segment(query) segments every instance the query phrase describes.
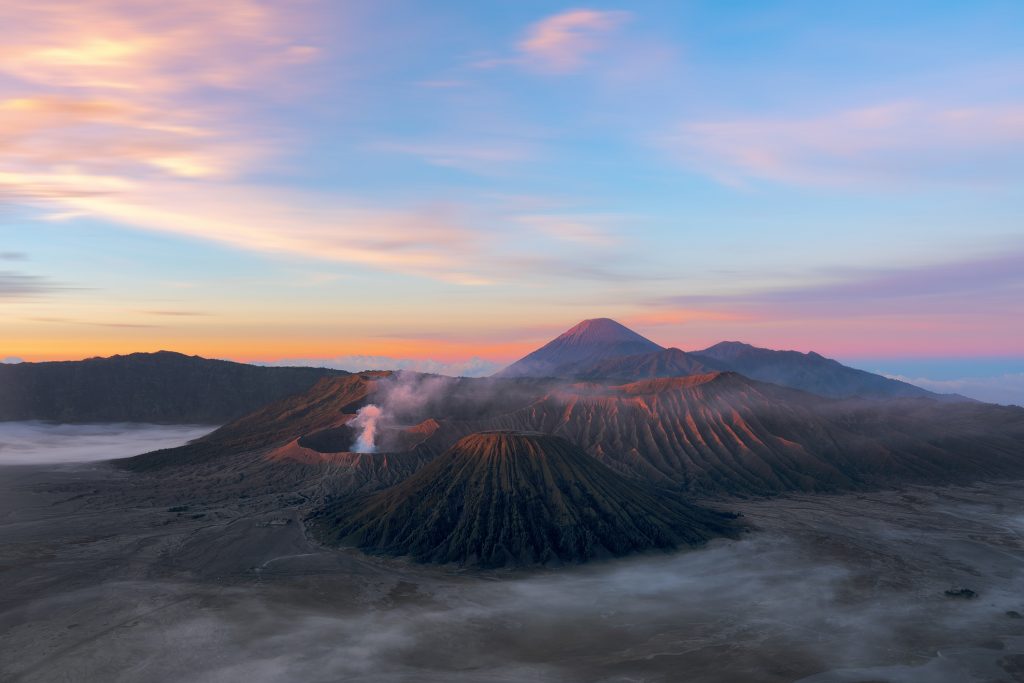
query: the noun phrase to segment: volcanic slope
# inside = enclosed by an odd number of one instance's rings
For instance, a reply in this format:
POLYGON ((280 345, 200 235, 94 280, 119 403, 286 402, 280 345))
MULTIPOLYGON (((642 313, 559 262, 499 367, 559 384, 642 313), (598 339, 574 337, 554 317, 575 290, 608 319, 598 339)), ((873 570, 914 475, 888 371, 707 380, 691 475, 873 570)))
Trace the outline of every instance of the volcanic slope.
POLYGON ((428 447, 422 444, 440 427, 435 415, 444 420, 476 420, 528 406, 549 391, 554 384, 545 380, 470 380, 409 373, 378 371, 325 378, 304 394, 288 397, 230 423, 200 439, 180 447, 156 451, 117 461, 120 467, 160 479, 168 495, 181 497, 173 503, 187 502, 190 494, 211 501, 243 496, 249 501, 304 497, 311 500, 377 490, 403 480, 455 441, 428 447), (375 453, 350 452, 359 432, 349 426, 360 408, 372 402, 387 404, 389 414, 378 430, 375 453), (412 407, 403 407, 396 394, 412 397, 412 407))
POLYGON ((935 483, 1024 474, 1024 409, 976 403, 947 403, 929 399, 831 400, 728 373, 657 379, 616 386, 581 383, 552 390, 528 407, 475 421, 444 420, 421 448, 440 448, 467 433, 484 429, 519 429, 563 436, 618 471, 701 494, 770 494, 788 491, 836 491, 895 485, 912 482, 935 483))
POLYGON ((572 368, 604 360, 660 351, 662 347, 613 320, 606 318, 598 318, 583 321, 543 346, 495 374, 494 377, 573 377, 572 368))
POLYGON ((245 481, 279 488, 297 472, 322 473, 336 483, 324 489, 339 494, 389 485, 473 432, 502 429, 537 432, 565 437, 595 458, 623 474, 698 494, 771 494, 788 491, 832 491, 866 489, 910 483, 961 483, 975 479, 1024 475, 1024 409, 969 402, 943 402, 927 398, 831 400, 727 372, 626 383, 560 381, 545 379, 451 379, 405 373, 400 377, 385 372, 326 379, 304 395, 285 399, 239 420, 190 445, 140 456, 124 463, 130 469, 147 470, 186 465, 213 473, 233 467, 234 459, 250 454, 274 465, 262 475, 247 474, 245 481), (362 457, 346 452, 356 435, 347 425, 366 402, 382 405, 387 417, 380 426, 379 452, 362 457), (399 410, 393 397, 401 394, 430 397, 399 410))
POLYGON ((350 544, 370 552, 411 557, 418 561, 491 567, 575 562, 648 550, 700 544, 716 536, 734 533, 735 527, 729 516, 681 501, 677 493, 662 491, 614 472, 565 439, 556 436, 513 431, 495 431, 468 435, 404 482, 376 494, 352 498, 314 513, 309 520, 315 534, 328 543, 350 544))
POLYGON ((626 382, 663 377, 676 377, 711 373, 725 368, 711 359, 700 359, 675 347, 662 350, 622 357, 606 359, 572 366, 565 371, 575 378, 585 380, 613 380, 626 382))

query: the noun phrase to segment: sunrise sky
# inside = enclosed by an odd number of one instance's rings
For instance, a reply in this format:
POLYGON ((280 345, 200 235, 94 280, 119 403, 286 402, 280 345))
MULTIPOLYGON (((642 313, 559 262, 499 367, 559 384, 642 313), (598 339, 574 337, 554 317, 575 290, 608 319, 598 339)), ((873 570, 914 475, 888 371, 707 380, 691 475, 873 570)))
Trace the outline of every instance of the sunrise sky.
POLYGON ((724 339, 822 353, 866 368, 933 382, 987 381, 1024 390, 1024 2, 669 2, 569 5, 546 2, 329 2, 34 0, 0 4, 0 356, 42 361, 161 349, 243 360, 321 359, 378 365, 413 360, 421 367, 478 373, 521 355, 584 317, 611 316, 663 344, 694 350, 724 339))

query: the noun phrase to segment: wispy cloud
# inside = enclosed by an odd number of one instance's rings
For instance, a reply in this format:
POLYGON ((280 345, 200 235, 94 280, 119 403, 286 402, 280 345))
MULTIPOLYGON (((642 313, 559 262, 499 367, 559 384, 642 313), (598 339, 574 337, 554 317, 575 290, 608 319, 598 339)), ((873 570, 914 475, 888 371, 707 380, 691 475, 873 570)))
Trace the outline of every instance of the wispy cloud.
POLYGON ((526 66, 549 73, 562 74, 577 71, 586 65, 589 56, 602 48, 611 34, 629 19, 629 13, 621 11, 602 11, 590 9, 572 9, 546 18, 532 25, 517 46, 526 66))
MULTIPOLYGON (((382 209, 348 201, 334 194, 283 192, 253 184, 245 178, 260 170, 263 157, 272 153, 256 132, 239 125, 229 106, 210 106, 209 91, 222 91, 228 101, 243 90, 273 89, 285 70, 317 54, 304 40, 294 13, 250 0, 210 3, 193 0, 170 4, 103 1, 85 6, 65 0, 53 0, 0 8, 0 22, 20 29, 0 46, 0 74, 9 78, 0 90, 0 199, 37 205, 51 215, 97 217, 138 229, 165 232, 250 250, 359 264, 463 283, 480 283, 487 278, 461 270, 479 246, 472 232, 459 226, 452 210, 442 208, 382 209)), ((35 280, 8 276, 7 291, 25 293, 43 286, 35 280)))
POLYGON ((979 312, 1002 313, 1008 319, 1024 319, 1024 252, 1017 247, 1000 254, 941 263, 900 268, 848 270, 817 279, 805 285, 774 289, 759 288, 755 291, 724 295, 685 295, 669 297, 660 301, 668 306, 714 307, 718 310, 730 310, 750 315, 773 316, 798 314, 826 319, 886 314, 901 315, 968 315, 979 312))
POLYGON ((33 316, 25 319, 33 322, 50 324, 69 325, 76 325, 98 327, 130 329, 143 329, 156 328, 161 326, 139 323, 117 322, 89 321, 63 317, 43 316, 33 316))
POLYGON ((9 271, 0 271, 0 301, 38 298, 66 290, 69 288, 45 277, 9 271))
POLYGON ((534 145, 525 140, 507 141, 455 141, 440 140, 427 142, 403 141, 380 142, 372 146, 374 150, 416 157, 432 165, 459 169, 477 173, 490 172, 510 164, 522 163, 533 159, 537 153, 534 145))
POLYGON ((1024 104, 958 106, 936 102, 912 101, 888 103, 799 118, 746 118, 684 123, 662 140, 681 163, 734 186, 757 180, 808 186, 869 187, 939 183, 972 185, 1013 183, 1024 174, 1024 104))
POLYGON ((214 241, 241 249, 308 258, 361 264, 464 284, 485 283, 488 278, 464 269, 464 261, 478 249, 477 234, 457 225, 457 217, 444 207, 411 211, 360 208, 337 198, 248 186, 206 183, 201 188, 182 182, 140 183, 127 182, 126 191, 80 196, 73 187, 55 200, 66 207, 140 229, 170 233, 201 240, 214 241))
POLYGON ((200 86, 220 88, 242 88, 264 81, 266 73, 314 58, 317 49, 295 36, 294 14, 285 14, 270 5, 252 0, 224 0, 214 3, 192 0, 164 3, 153 1, 98 0, 84 4, 70 0, 37 0, 33 2, 5 3, 0 9, 0 24, 19 27, 0 44, 0 62, 4 72, 26 83, 79 89, 117 91, 136 99, 139 95, 184 91, 200 86))
POLYGON ((727 322, 742 320, 750 316, 730 312, 696 308, 690 309, 672 308, 667 310, 646 312, 630 315, 623 319, 627 325, 633 327, 648 327, 675 326, 700 321, 727 322))
POLYGON ((607 11, 579 8, 569 10, 546 17, 529 26, 516 44, 513 53, 500 56, 494 56, 476 60, 473 66, 485 69, 513 65, 552 75, 563 75, 577 72, 583 69, 595 54, 607 48, 613 35, 632 16, 627 11, 607 11))
POLYGON ((212 314, 208 312, 188 310, 158 310, 152 309, 150 310, 141 310, 136 312, 146 315, 173 317, 204 317, 212 315, 212 314))
POLYGON ((517 222, 544 236, 560 241, 598 247, 610 247, 619 241, 610 224, 615 222, 620 217, 596 215, 555 214, 530 214, 517 216, 517 222))

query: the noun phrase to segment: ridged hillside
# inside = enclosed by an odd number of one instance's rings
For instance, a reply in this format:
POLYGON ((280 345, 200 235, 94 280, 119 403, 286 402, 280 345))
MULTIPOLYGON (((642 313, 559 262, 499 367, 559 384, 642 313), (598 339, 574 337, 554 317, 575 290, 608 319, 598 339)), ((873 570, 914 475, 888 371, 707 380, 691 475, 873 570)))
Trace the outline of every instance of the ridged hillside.
POLYGON ((648 550, 699 544, 719 535, 734 533, 735 527, 727 516, 683 502, 678 494, 661 491, 615 473, 563 438, 533 433, 502 431, 468 435, 401 484, 369 496, 352 498, 314 513, 309 522, 319 537, 330 543, 352 544, 367 551, 413 558, 422 562, 455 563, 488 567, 575 562, 648 550))
POLYGON ((938 402, 930 399, 833 401, 770 384, 753 381, 734 373, 716 373, 707 375, 649 380, 624 385, 578 384, 550 392, 525 408, 477 421, 444 421, 426 445, 440 449, 467 433, 484 429, 512 429, 536 431, 565 437, 611 467, 640 478, 710 494, 767 494, 788 491, 837 491, 912 482, 960 482, 973 478, 1024 474, 1024 410, 983 404, 938 402))

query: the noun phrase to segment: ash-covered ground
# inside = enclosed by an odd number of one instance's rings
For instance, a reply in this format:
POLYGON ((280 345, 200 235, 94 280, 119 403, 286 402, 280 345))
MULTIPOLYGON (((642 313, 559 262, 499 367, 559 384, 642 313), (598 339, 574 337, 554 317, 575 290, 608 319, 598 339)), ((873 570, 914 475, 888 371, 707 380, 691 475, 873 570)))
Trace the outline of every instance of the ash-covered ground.
POLYGON ((102 463, 0 467, 0 681, 225 681, 508 681, 867 682, 957 683, 1024 680, 1024 489, 1019 481, 835 496, 807 495, 723 503, 756 529, 738 541, 716 541, 706 548, 553 570, 470 572, 370 558, 355 551, 324 550, 306 541, 298 508, 267 511, 245 503, 219 506, 148 504, 151 483, 102 463), (975 597, 946 595, 952 589, 969 589, 975 597))

